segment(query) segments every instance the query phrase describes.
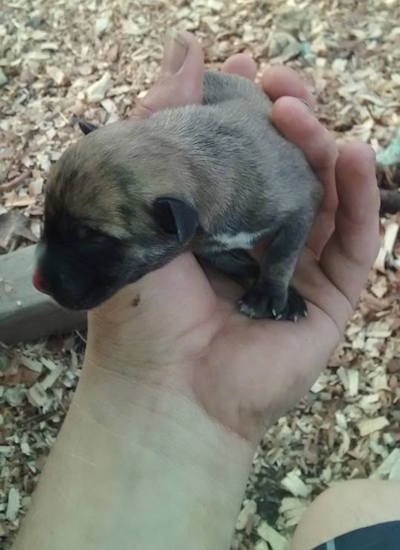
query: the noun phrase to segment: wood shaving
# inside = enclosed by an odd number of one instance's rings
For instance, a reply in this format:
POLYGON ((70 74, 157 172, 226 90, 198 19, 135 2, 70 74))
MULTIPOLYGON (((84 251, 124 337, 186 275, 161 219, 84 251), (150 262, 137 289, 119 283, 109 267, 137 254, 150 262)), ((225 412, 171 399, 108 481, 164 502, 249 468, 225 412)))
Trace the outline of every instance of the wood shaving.
MULTIPOLYGON (((273 2, 254 0, 195 0, 191 2, 162 0, 91 0, 82 3, 14 0, 3 5, 0 30, 0 215, 12 212, 25 216, 30 233, 37 239, 40 234, 43 211, 43 196, 48 170, 64 149, 80 136, 74 121, 80 116, 96 124, 105 124, 129 114, 136 97, 145 93, 158 73, 166 31, 175 27, 193 31, 204 46, 207 65, 216 68, 231 54, 245 52, 253 55, 261 68, 282 63, 294 68, 313 89, 318 101, 317 116, 339 140, 358 138, 370 143, 382 161, 396 158, 396 141, 400 125, 400 46, 400 4, 396 1, 373 0, 369 2, 292 0, 273 2)), ((399 219, 395 213, 382 220, 383 233, 382 250, 343 341, 310 392, 295 409, 268 430, 257 451, 231 550, 264 550, 277 547, 289 538, 308 503, 331 484, 346 479, 374 477, 399 479, 400 411, 400 382, 399 219)), ((85 335, 77 334, 0 350, 0 419, 0 548, 9 548, 51 447, 54 442, 80 376, 85 335)), ((395 194, 400 183, 400 171, 396 165, 378 166, 378 184, 395 194)), ((31 243, 28 235, 12 235, 4 241, 3 253, 31 243)), ((10 292, 10 282, 0 280, 0 292, 10 292)))
POLYGON ((387 418, 383 416, 370 419, 365 419, 361 421, 357 424, 361 436, 365 436, 370 434, 376 431, 381 430, 386 427, 390 424, 387 418))
POLYGON ((6 519, 11 522, 15 521, 17 517, 20 506, 20 496, 19 491, 15 487, 11 487, 8 495, 8 499, 6 513, 6 519))
POLYGON ((272 550, 285 550, 287 547, 287 540, 274 529, 264 521, 262 521, 257 529, 258 535, 265 541, 266 541, 272 550))

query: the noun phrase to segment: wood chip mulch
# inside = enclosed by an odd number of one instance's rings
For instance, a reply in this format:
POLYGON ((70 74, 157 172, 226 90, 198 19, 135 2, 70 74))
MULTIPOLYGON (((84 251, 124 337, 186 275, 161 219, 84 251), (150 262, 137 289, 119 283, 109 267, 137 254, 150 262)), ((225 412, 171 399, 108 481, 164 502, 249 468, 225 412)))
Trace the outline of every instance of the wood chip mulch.
MULTIPOLYGON (((38 241, 43 211, 43 190, 48 168, 77 136, 76 118, 80 116, 102 124, 127 115, 136 96, 149 88, 158 69, 166 30, 176 26, 195 32, 205 48, 207 64, 217 67, 231 54, 243 51, 252 53, 262 68, 270 63, 289 65, 297 69, 318 95, 318 117, 340 140, 358 138, 370 143, 381 156, 378 174, 381 187, 397 195, 400 182, 400 3, 396 0, 371 0, 367 2, 319 0, 233 0, 227 3, 220 0, 111 0, 82 2, 65 0, 13 0, 3 4, 0 16, 0 254, 38 241)), ((383 246, 355 316, 349 324, 345 338, 309 394, 294 411, 279 420, 265 435, 256 456, 232 549, 282 550, 308 503, 325 488, 339 480, 370 477, 400 479, 400 339, 399 288, 400 246, 398 238, 400 216, 396 213, 382 217, 383 246)), ((78 381, 85 335, 77 334, 13 348, 0 347, 0 549, 9 549, 50 448, 55 439, 78 381)))

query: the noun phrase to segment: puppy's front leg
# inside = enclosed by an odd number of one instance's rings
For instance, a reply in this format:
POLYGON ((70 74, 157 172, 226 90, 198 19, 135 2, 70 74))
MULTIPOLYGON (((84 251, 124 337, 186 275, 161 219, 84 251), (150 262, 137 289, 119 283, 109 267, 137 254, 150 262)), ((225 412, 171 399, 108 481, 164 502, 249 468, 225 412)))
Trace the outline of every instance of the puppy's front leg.
POLYGON ((305 242, 311 223, 309 213, 296 213, 291 216, 277 232, 271 242, 261 262, 261 272, 258 282, 242 296, 239 302, 240 311, 251 318, 267 318, 289 320, 296 320, 307 315, 307 307, 305 301, 300 295, 290 284, 299 254, 305 242))

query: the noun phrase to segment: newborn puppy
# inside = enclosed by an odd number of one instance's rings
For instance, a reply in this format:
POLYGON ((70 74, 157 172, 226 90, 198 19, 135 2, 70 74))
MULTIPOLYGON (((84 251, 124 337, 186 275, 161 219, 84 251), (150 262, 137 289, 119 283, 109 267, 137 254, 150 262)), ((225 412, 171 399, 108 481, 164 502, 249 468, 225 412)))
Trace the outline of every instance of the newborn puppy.
POLYGON ((295 320, 307 314, 306 303, 290 284, 295 266, 322 198, 322 187, 299 149, 281 136, 268 119, 271 103, 255 84, 242 77, 205 71, 203 104, 163 110, 144 120, 124 120, 98 128, 86 123, 80 124, 85 136, 65 152, 53 168, 46 189, 44 230, 38 253, 34 284, 40 290, 49 294, 63 307, 86 310, 98 306, 121 288, 169 262, 184 251, 192 251, 198 259, 242 283, 253 280, 239 301, 239 309, 249 317, 295 320), (265 236, 271 241, 259 264, 246 252, 265 236))

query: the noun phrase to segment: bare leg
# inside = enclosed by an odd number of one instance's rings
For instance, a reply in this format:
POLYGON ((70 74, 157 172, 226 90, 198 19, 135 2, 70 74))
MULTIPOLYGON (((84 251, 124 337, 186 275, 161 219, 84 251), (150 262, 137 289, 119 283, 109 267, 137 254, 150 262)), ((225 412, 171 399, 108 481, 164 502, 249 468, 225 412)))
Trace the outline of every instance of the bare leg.
POLYGON ((318 497, 304 514, 295 532, 291 545, 289 550, 310 550, 343 534, 361 528, 385 522, 400 520, 400 481, 366 480, 353 480, 351 481, 343 482, 327 490, 318 497))

